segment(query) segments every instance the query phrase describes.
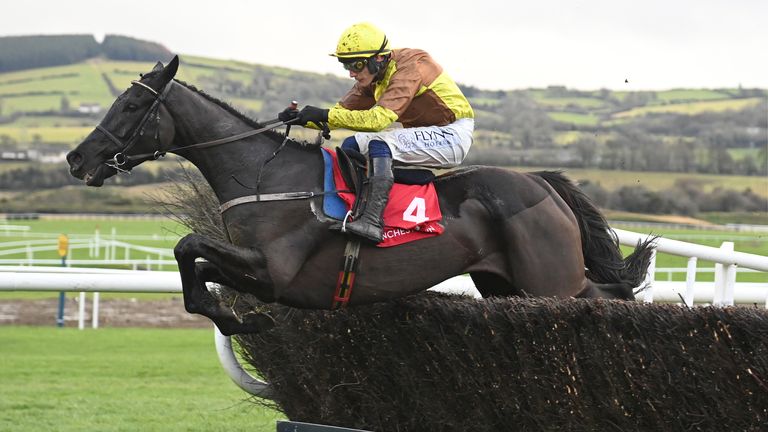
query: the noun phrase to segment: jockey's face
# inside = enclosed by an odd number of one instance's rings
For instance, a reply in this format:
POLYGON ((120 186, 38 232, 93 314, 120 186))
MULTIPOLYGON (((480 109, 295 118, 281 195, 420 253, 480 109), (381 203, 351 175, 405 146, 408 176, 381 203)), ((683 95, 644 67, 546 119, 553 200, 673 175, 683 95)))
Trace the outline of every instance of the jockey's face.
MULTIPOLYGON (((367 67, 364 67, 358 71, 353 68, 345 68, 349 70, 349 77, 353 78, 363 86, 367 86, 371 84, 375 79, 375 75, 371 73, 367 67)), ((377 56, 377 61, 384 61, 384 56, 377 56)))
POLYGON ((355 79, 359 83, 363 86, 368 86, 373 82, 374 76, 367 68, 363 68, 362 70, 358 72, 351 70, 349 72, 350 77, 355 79))

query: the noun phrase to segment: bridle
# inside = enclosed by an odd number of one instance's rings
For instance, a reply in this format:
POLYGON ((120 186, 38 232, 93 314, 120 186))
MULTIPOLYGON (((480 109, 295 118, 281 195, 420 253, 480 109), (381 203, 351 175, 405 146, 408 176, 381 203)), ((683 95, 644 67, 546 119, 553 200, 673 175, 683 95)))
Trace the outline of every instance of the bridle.
MULTIPOLYGON (((172 87, 173 80, 169 81, 160 92, 141 82, 134 80, 130 84, 142 87, 154 95, 155 99, 130 136, 127 142, 124 142, 108 130, 101 123, 95 128, 121 149, 110 159, 104 162, 108 166, 122 173, 129 173, 130 169, 121 168, 129 161, 138 161, 155 160, 165 156, 167 152, 176 153, 189 149, 210 147, 236 141, 274 129, 285 125, 289 127, 296 119, 283 122, 278 119, 268 121, 264 127, 223 138, 189 145, 166 151, 158 150, 148 153, 133 155, 127 154, 144 134, 147 126, 152 120, 156 120, 157 126, 154 139, 159 141, 160 120, 159 109, 161 104, 164 104, 172 87)), ((283 144, 289 139, 286 133, 286 140, 283 144)))
POLYGON ((156 119, 157 127, 155 134, 155 139, 159 139, 159 129, 160 121, 159 108, 166 98, 171 88, 169 81, 160 93, 149 86, 138 81, 131 81, 131 85, 143 87, 155 96, 155 100, 125 143, 119 138, 106 129, 101 123, 96 126, 96 130, 98 130, 114 143, 118 145, 119 150, 112 158, 104 163, 122 173, 130 171, 122 168, 129 160, 139 159, 139 156, 145 160, 157 159, 166 153, 158 150, 149 155, 128 156, 127 153, 138 141, 144 134, 147 126, 153 118, 156 119))
MULTIPOLYGON (((131 85, 143 87, 155 96, 155 100, 125 143, 100 124, 95 127, 121 149, 111 158, 104 162, 108 166, 115 169, 119 173, 130 173, 130 169, 121 168, 129 161, 137 161, 156 160, 168 153, 178 153, 187 149, 211 147, 233 142, 283 126, 289 127, 298 119, 294 118, 284 122, 278 119, 266 121, 264 127, 223 138, 179 147, 166 151, 158 150, 148 153, 132 155, 126 153, 136 144, 138 139, 144 135, 146 127, 152 120, 156 118, 157 126, 154 139, 159 141, 160 118, 159 111, 160 105, 164 104, 172 87, 173 81, 171 79, 160 92, 139 81, 131 81, 131 85)), ((280 201, 306 199, 329 194, 348 191, 334 191, 321 192, 309 191, 303 191, 267 194, 258 193, 237 198, 226 202, 220 206, 220 212, 223 213, 230 208, 238 205, 255 202, 280 201)), ((279 152, 284 148, 289 139, 287 129, 283 143, 262 164, 255 188, 242 185, 234 176, 233 179, 246 188, 258 190, 264 166, 276 157, 279 152)), ((329 132, 326 123, 323 130, 323 136, 329 132)), ((323 141, 308 145, 320 147, 323 141)))

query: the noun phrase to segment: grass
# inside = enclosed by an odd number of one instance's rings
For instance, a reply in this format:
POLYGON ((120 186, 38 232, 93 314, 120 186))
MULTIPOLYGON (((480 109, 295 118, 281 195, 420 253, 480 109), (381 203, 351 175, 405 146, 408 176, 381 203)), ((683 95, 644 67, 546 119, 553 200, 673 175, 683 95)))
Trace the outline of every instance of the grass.
POLYGON ((761 149, 757 148, 733 148, 728 150, 728 154, 736 161, 740 161, 745 159, 749 157, 753 158, 756 163, 760 163, 760 157, 761 149))
POLYGON ((759 104, 764 99, 760 98, 748 98, 744 99, 735 99, 693 102, 687 103, 677 103, 662 105, 640 107, 614 114, 613 118, 621 118, 641 116, 652 113, 673 113, 689 115, 699 114, 703 112, 720 112, 728 110, 737 111, 759 104))
POLYGON ((673 89, 659 92, 656 92, 657 99, 665 102, 701 100, 711 100, 724 99, 732 97, 730 94, 714 90, 702 89, 673 89))
POLYGON ((583 137, 594 137, 595 134, 590 132, 574 131, 562 131, 560 132, 555 132, 553 137, 553 141, 558 145, 563 146, 571 144, 577 141, 583 137))
MULTIPOLYGON (((66 95, 72 107, 76 107, 83 103, 99 103, 103 106, 108 106, 113 99, 103 79, 97 61, 72 65, 36 69, 0 75, 0 95, 4 95, 40 91, 59 91, 63 89, 71 89, 66 91, 66 95), (21 79, 25 80, 22 82, 13 82, 21 79)), ((3 112, 26 111, 43 111, 53 109, 59 109, 61 105, 61 95, 43 95, 39 96, 27 96, 3 97, 3 112)))
MULTIPOLYGON (((586 180, 595 183, 610 191, 616 190, 624 186, 642 186, 653 191, 657 191, 673 187, 676 181, 684 179, 700 182, 704 191, 709 193, 717 187, 739 191, 749 188, 757 195, 768 198, 768 181, 765 177, 757 176, 720 175, 710 174, 649 172, 590 169, 569 169, 564 172, 569 178, 581 181, 586 180)), ((538 171, 546 168, 512 167, 512 169, 520 171, 538 171)))
POLYGON ((61 432, 90 430, 109 431, 179 431, 197 430, 216 431, 248 430, 253 431, 274 431, 274 420, 285 417, 274 411, 257 406, 246 400, 248 395, 235 386, 226 375, 217 360, 211 330, 106 328, 87 331, 49 327, 18 327, 6 326, 0 328, 0 431, 29 431, 52 430, 61 432))
POLYGON ((552 119, 558 122, 579 125, 588 125, 592 126, 596 125, 600 122, 600 118, 593 114, 581 114, 566 112, 547 112, 547 115, 552 119))
POLYGON ((546 107, 553 107, 564 108, 570 106, 575 106, 585 108, 601 108, 607 105, 605 101, 599 99, 584 97, 565 97, 563 98, 542 98, 535 100, 540 104, 546 107))
POLYGON ((62 143, 71 145, 71 147, 80 142, 94 129, 95 125, 91 126, 18 126, 14 124, 9 124, 0 126, 0 136, 5 135, 17 142, 26 142, 33 141, 36 136, 41 143, 62 143))

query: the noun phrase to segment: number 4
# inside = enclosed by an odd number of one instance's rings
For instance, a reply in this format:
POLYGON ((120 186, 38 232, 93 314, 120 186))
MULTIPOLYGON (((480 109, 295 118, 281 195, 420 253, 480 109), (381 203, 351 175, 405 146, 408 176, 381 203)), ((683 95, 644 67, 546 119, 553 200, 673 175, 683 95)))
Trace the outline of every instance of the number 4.
POLYGON ((426 203, 424 198, 418 197, 414 197, 414 198, 409 205, 402 215, 402 219, 405 221, 412 222, 419 224, 427 221, 430 219, 426 215, 426 203))

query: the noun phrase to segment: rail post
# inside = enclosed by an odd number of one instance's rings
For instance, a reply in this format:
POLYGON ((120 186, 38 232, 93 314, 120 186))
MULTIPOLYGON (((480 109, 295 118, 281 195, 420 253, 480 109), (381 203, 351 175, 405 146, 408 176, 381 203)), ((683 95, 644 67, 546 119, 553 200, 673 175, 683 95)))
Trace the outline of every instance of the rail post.
MULTIPOLYGON (((728 296, 728 287, 731 277, 735 283, 735 267, 733 264, 727 265, 720 263, 716 263, 715 266, 714 292, 713 305, 718 306, 726 306, 733 305, 733 290, 732 285, 730 291, 730 299, 728 296)), ((734 252, 734 242, 722 242, 720 249, 723 251, 734 252)))
MULTIPOLYGON (((61 267, 66 267, 66 261, 70 248, 68 238, 65 234, 61 234, 58 239, 58 252, 61 258, 61 267)), ((64 310, 66 298, 66 295, 64 291, 59 291, 59 298, 56 321, 57 327, 64 327, 64 310)))

